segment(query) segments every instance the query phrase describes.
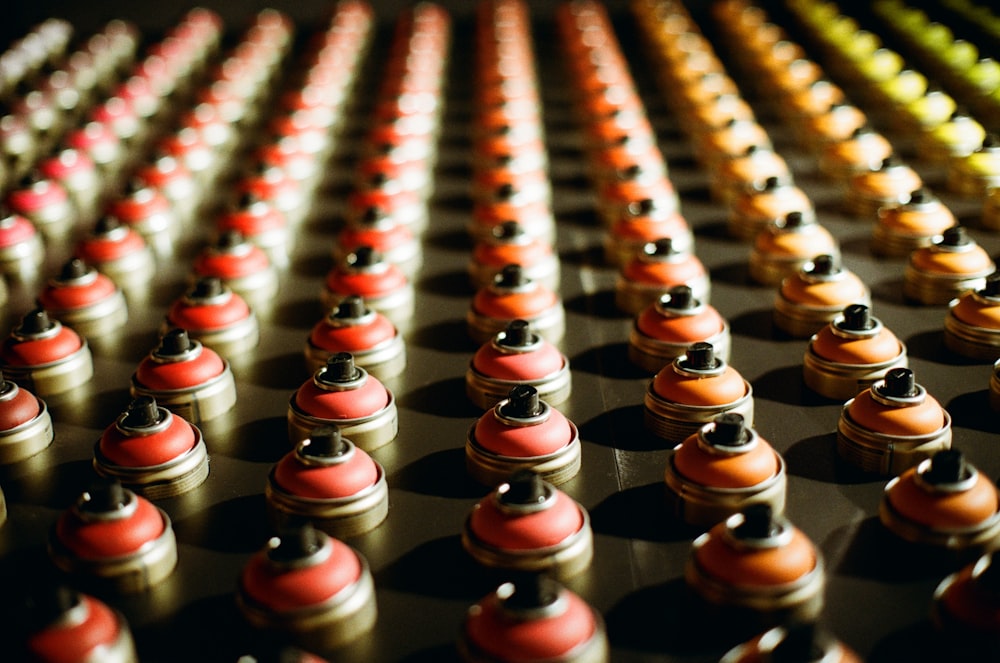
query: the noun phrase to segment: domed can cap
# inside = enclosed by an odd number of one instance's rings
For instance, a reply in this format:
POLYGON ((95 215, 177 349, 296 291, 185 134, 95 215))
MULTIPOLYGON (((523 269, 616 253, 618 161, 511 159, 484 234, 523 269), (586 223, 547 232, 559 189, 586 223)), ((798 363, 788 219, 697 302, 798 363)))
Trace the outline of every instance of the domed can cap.
POLYGON ((634 316, 678 285, 686 285, 691 289, 695 298, 708 304, 710 298, 711 285, 709 275, 700 260, 693 254, 679 250, 674 246, 672 238, 660 238, 645 245, 642 251, 622 267, 615 285, 615 304, 618 309, 634 316))
POLYGON ((779 329, 796 338, 807 338, 819 331, 838 316, 846 305, 856 304, 871 305, 871 294, 869 288, 854 273, 840 265, 838 259, 824 253, 806 263, 797 273, 784 279, 775 298, 774 307, 774 322, 779 329))
POLYGON ((124 294, 110 278, 78 258, 74 258, 64 264, 59 274, 51 280, 39 295, 38 301, 52 316, 73 329, 82 336, 98 340, 103 336, 109 335, 125 325, 128 318, 128 311, 124 294))
POLYGON ((43 590, 31 605, 27 619, 34 628, 30 628, 26 638, 26 651, 31 660, 44 661, 64 660, 87 661, 98 659, 118 663, 138 663, 138 657, 131 632, 123 616, 95 597, 79 593, 67 587, 61 586, 43 590))
POLYGON ((829 324, 811 338, 803 360, 803 376, 806 386, 824 397, 842 401, 852 398, 885 376, 891 369, 908 367, 908 358, 906 346, 876 318, 871 316, 869 308, 862 304, 851 304, 829 324))
POLYGON ((233 408, 236 402, 236 392, 235 381, 228 362, 212 350, 191 339, 186 330, 175 328, 164 334, 159 343, 140 363, 131 379, 130 392, 133 397, 145 396, 154 398, 157 402, 188 421, 195 424, 221 416, 233 408))
POLYGON ((699 342, 690 346, 687 352, 662 369, 649 383, 644 401, 644 426, 657 437, 678 444, 723 413, 740 414, 748 426, 752 426, 754 409, 752 385, 715 355, 713 347, 709 343, 699 342), (675 394, 665 395, 656 388, 665 385, 673 385, 675 394))
POLYGON ((237 604, 245 619, 254 627, 289 638, 295 645, 309 649, 329 650, 346 644, 370 631, 376 622, 377 611, 374 583, 367 561, 355 549, 307 525, 283 531, 251 558, 241 572, 237 594, 237 604))
POLYGON ((688 525, 708 528, 743 510, 750 504, 764 503, 769 505, 774 513, 780 514, 784 511, 787 480, 784 460, 755 430, 745 425, 742 416, 732 413, 720 415, 676 447, 668 460, 664 475, 669 505, 677 518, 688 525))
POLYGON ((42 397, 68 392, 86 384, 93 376, 93 360, 87 341, 73 330, 50 318, 45 309, 37 308, 26 314, 0 347, 0 366, 8 379, 42 397))
POLYGON ((710 343, 713 347, 715 355, 727 363, 730 358, 731 336, 728 322, 711 306, 694 297, 694 291, 686 284, 674 287, 635 316, 629 338, 628 357, 631 362, 649 373, 655 373, 686 352, 693 343, 700 342, 710 343))
POLYGON ((265 489, 269 517, 280 531, 306 519, 319 529, 334 537, 345 539, 373 530, 388 516, 388 489, 383 467, 342 436, 337 427, 314 428, 307 440, 303 441, 272 468, 265 489))
POLYGON ((150 500, 165 499, 190 491, 203 483, 209 474, 208 453, 201 432, 197 427, 157 404, 153 398, 139 397, 132 401, 116 422, 107 428, 99 441, 95 444, 93 466, 97 474, 118 480, 125 486, 150 500))
POLYGON ((815 621, 805 621, 774 627, 754 638, 729 650, 722 658, 720 663, 752 663, 765 660, 807 660, 822 661, 826 663, 862 663, 862 659, 852 650, 819 627, 815 621))
POLYGON ((0 464, 15 463, 31 457, 48 447, 54 439, 52 421, 45 402, 26 389, 7 379, 0 372, 0 408, 4 414, 0 418, 0 464))
POLYGON ((180 298, 172 303, 160 332, 165 335, 170 329, 184 328, 191 339, 196 340, 223 356, 229 357, 245 353, 257 346, 259 342, 259 325, 255 314, 242 297, 223 284, 217 277, 206 277, 199 280, 180 298))
POLYGON ((960 646, 950 650, 958 653, 968 651, 970 657, 974 658, 994 645, 1000 629, 1000 593, 998 587, 997 567, 994 552, 990 552, 943 579, 934 592, 931 615, 934 625, 946 634, 950 641, 960 646))
POLYGON ((996 361, 1000 356, 1000 273, 995 272, 986 278, 985 288, 974 291, 970 291, 951 301, 944 322, 944 342, 948 349, 963 356, 978 360, 996 361))
POLYGON ((884 526, 905 541, 916 544, 925 550, 935 549, 970 561, 995 548, 1000 540, 1000 497, 993 482, 968 462, 959 450, 947 449, 938 452, 889 481, 884 490, 879 509, 879 518, 884 526))
POLYGON ((529 468, 551 484, 558 485, 566 482, 578 473, 581 463, 581 446, 577 427, 563 415, 539 398, 538 390, 529 385, 516 385, 510 389, 508 397, 498 403, 470 428, 465 445, 467 470, 473 478, 484 485, 493 486, 499 484, 516 471, 529 468))
POLYGON ((337 426, 344 437, 348 438, 362 450, 371 451, 387 444, 396 438, 398 431, 398 414, 394 394, 383 384, 356 365, 351 354, 342 352, 330 357, 325 366, 321 368, 290 397, 287 415, 289 440, 294 444, 308 438, 313 429, 323 426, 337 426))
POLYGON ((930 457, 937 452, 951 447, 952 435, 950 413, 928 395, 925 389, 914 382, 912 371, 905 368, 893 368, 880 380, 845 403, 839 419, 837 433, 837 451, 842 459, 866 472, 894 476, 930 457), (869 416, 875 421, 899 422, 908 421, 905 432, 876 430, 856 420, 855 410, 869 416))
POLYGON ((458 649, 461 659, 467 663, 514 660, 523 661, 560 661, 564 663, 606 663, 611 659, 604 622, 599 613, 574 594, 543 575, 530 574, 503 585, 469 609, 459 637, 458 649))
POLYGON ((986 278, 996 270, 996 264, 989 255, 969 234, 963 226, 953 226, 944 231, 939 239, 930 246, 917 249, 911 253, 904 274, 903 294, 910 301, 925 305, 943 305, 970 290, 979 290, 985 288, 986 278))
POLYGON ((346 297, 358 295, 362 296, 369 307, 381 313, 400 329, 404 329, 413 317, 415 302, 414 285, 398 267, 386 261, 377 250, 369 246, 363 246, 356 249, 328 273, 320 297, 322 305, 328 310, 338 306, 346 297))
POLYGON ((799 212, 792 212, 784 217, 774 220, 756 236, 749 260, 749 273, 752 280, 763 285, 779 285, 783 279, 794 275, 818 255, 829 255, 836 260, 840 260, 840 250, 837 241, 825 227, 810 220, 799 212))
POLYGON ((587 510, 529 469, 517 472, 475 506, 464 524, 462 535, 462 547, 478 562, 486 567, 511 571, 548 572, 560 579, 568 579, 584 571, 591 563, 593 552, 593 538, 587 510))
POLYGON ((356 365, 364 369, 371 375, 383 382, 401 374, 406 368, 406 349, 402 334, 384 315, 368 307, 364 299, 358 296, 348 296, 329 312, 325 318, 314 325, 306 342, 305 355, 307 369, 312 373, 323 367, 331 356, 339 352, 350 352, 354 357, 356 365))
POLYGON ((140 235, 116 218, 111 216, 105 216, 98 220, 90 233, 76 245, 75 255, 111 278, 119 287, 128 292, 130 298, 142 299, 143 295, 148 292, 148 285, 155 271, 155 265, 152 252, 140 235))
POLYGON ((552 343, 560 342, 565 332, 565 314, 562 302, 558 294, 529 279, 520 265, 512 264, 506 266, 495 276, 492 284, 477 291, 471 303, 466 316, 467 329, 475 342, 484 343, 506 328, 509 323, 517 319, 525 319, 536 333, 552 343))
POLYGON ((101 478, 79 497, 75 504, 61 514, 48 542, 49 555, 59 569, 98 589, 124 594, 142 592, 165 580, 173 571, 177 562, 176 540, 168 515, 149 501, 122 487, 118 480, 101 478))
POLYGON ((767 504, 753 504, 695 539, 685 571, 685 581, 699 596, 710 610, 719 611, 731 617, 738 615, 752 623, 772 625, 790 620, 815 620, 822 609, 825 574, 821 553, 807 537, 783 517, 775 515, 767 504))
POLYGON ((568 359, 551 343, 532 331, 528 322, 517 318, 508 324, 505 330, 497 333, 492 339, 479 348, 471 360, 466 375, 466 394, 475 405, 483 409, 491 409, 500 401, 508 397, 511 389, 517 384, 530 385, 537 390, 539 398, 550 405, 557 405, 566 401, 570 396, 572 385, 568 359))

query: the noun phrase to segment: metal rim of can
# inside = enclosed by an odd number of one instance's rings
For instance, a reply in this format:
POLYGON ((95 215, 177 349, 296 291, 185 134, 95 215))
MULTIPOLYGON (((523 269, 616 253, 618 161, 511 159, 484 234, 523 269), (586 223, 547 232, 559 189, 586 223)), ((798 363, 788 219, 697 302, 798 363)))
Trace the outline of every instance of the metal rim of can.
POLYGON ((861 427, 852 421, 848 413, 848 409, 854 399, 850 399, 842 408, 837 431, 837 450, 841 458, 866 472, 873 472, 884 476, 897 475, 933 455, 937 451, 950 448, 952 438, 951 417, 947 410, 942 410, 945 422, 939 430, 931 434, 915 436, 899 436, 882 434, 861 427))
MULTIPOLYGON (((523 317, 529 324, 532 331, 551 343, 558 343, 565 334, 565 315, 561 300, 557 303, 533 317, 523 317)), ((470 307, 466 316, 467 328, 472 339, 476 342, 481 344, 489 341, 498 333, 505 330, 511 320, 495 318, 477 313, 470 307)))
POLYGON ((289 399, 289 407, 287 415, 289 440, 292 444, 297 444, 311 435, 311 431, 320 426, 334 425, 359 448, 367 452, 372 451, 394 440, 398 432, 398 415, 394 394, 387 388, 388 402, 382 409, 368 416, 350 419, 329 420, 312 416, 302 410, 295 402, 294 392, 289 399))
MULTIPOLYGON (((634 322, 629 339, 628 356, 630 361, 644 370, 655 373, 678 357, 686 353, 692 343, 678 343, 664 341, 647 336, 638 330, 637 326, 634 322)), ((715 356, 728 363, 731 351, 731 335, 728 323, 723 319, 723 327, 721 331, 714 335, 701 340, 712 344, 715 356)))
POLYGON ((879 506, 879 519, 883 525, 897 536, 908 542, 927 545, 957 551, 977 550, 985 553, 988 548, 992 548, 1000 536, 1000 511, 994 513, 989 519, 975 526, 963 528, 934 529, 913 521, 902 515, 887 499, 887 490, 898 480, 898 476, 888 483, 879 506))
POLYGON ((484 375, 473 367, 471 360, 465 378, 467 395, 474 404, 485 410, 490 409, 500 401, 508 398, 511 388, 524 384, 535 387, 540 399, 551 405, 559 404, 567 400, 571 392, 572 375, 570 371, 568 358, 562 355, 562 364, 559 370, 536 380, 505 380, 484 375))
POLYGON ((116 288, 111 296, 87 306, 71 309, 48 309, 50 315, 71 328, 83 337, 105 334, 125 325, 128 318, 128 311, 125 298, 121 289, 116 288))
POLYGON ((963 322, 955 316, 953 306, 945 316, 944 325, 944 342, 946 347, 954 352, 973 359, 988 360, 994 361, 1000 358, 1000 328, 996 329, 981 327, 963 322))
POLYGON ((807 338, 819 331, 843 312, 846 306, 852 304, 863 304, 871 308, 871 294, 866 290, 864 297, 848 302, 827 306, 812 306, 796 303, 783 296, 780 291, 775 298, 773 315, 775 324, 781 329, 796 338, 807 338))
POLYGON ((93 360, 86 338, 81 337, 81 347, 69 355, 57 361, 27 366, 3 366, 4 372, 9 378, 39 396, 55 395, 71 390, 88 382, 93 377, 93 360))
MULTIPOLYGON (((405 344, 401 334, 397 334, 392 337, 368 349, 352 352, 356 366, 363 368, 370 374, 381 381, 397 376, 402 373, 406 366, 406 355, 405 344)), ((334 352, 320 348, 307 339, 305 354, 307 369, 311 375, 326 365, 327 360, 334 352)))
POLYGON ((177 562, 176 540, 169 517, 162 509, 156 507, 164 523, 164 530, 157 538, 146 543, 135 553, 117 557, 97 559, 86 559, 75 556, 53 536, 48 543, 49 553, 56 566, 66 573, 77 576, 84 576, 101 585, 105 585, 120 593, 135 593, 143 591, 166 579, 173 571, 177 562))
POLYGON ((671 455, 665 474, 665 482, 669 497, 675 501, 676 515, 687 525, 710 527, 741 511, 751 504, 760 503, 770 504, 775 514, 783 514, 786 497, 787 478, 785 461, 778 452, 774 451, 778 464, 778 469, 775 474, 757 485, 744 488, 723 488, 703 485, 690 481, 677 472, 671 455))
POLYGON ((956 275, 933 274, 914 269, 911 265, 907 264, 904 273, 903 293, 907 298, 925 305, 938 305, 947 304, 953 299, 971 290, 979 290, 985 287, 985 280, 994 269, 985 270, 979 273, 956 275))
POLYGON ((746 392, 742 397, 731 403, 720 405, 702 406, 686 405, 667 401, 654 392, 652 379, 647 387, 644 403, 646 428, 656 436, 666 440, 678 443, 699 430, 701 426, 711 422, 721 413, 734 412, 742 415, 747 426, 753 426, 754 405, 752 387, 748 381, 744 380, 746 392))
MULTIPOLYGON (((637 315, 647 306, 657 301, 661 295, 668 294, 670 288, 678 284, 658 284, 654 285, 632 282, 620 277, 616 280, 615 295, 615 304, 622 311, 632 315, 637 315)), ((708 274, 688 280, 683 283, 691 288, 693 297, 706 305, 710 302, 711 286, 708 274)))
POLYGON ((49 446, 54 438, 54 434, 51 417, 48 411, 45 401, 35 395, 40 411, 30 420, 8 430, 0 432, 0 464, 11 464, 32 457, 49 446))
POLYGON ((272 467, 265 488, 265 497, 273 521, 279 524, 305 516, 317 527, 333 537, 348 538, 372 530, 384 521, 388 514, 388 487, 382 465, 375 461, 377 476, 375 483, 356 494, 341 498, 320 499, 294 495, 277 484, 272 467))
POLYGON ((876 254, 891 257, 906 257, 914 250, 932 245, 937 234, 905 234, 893 231, 880 224, 874 226, 871 247, 876 254))
POLYGON ((159 465, 143 467, 126 467, 111 462, 100 450, 100 442, 95 443, 93 464, 96 474, 117 479, 127 488, 151 500, 164 499, 182 494, 202 484, 209 474, 209 460, 206 446, 200 431, 196 426, 190 425, 195 434, 195 443, 191 448, 175 459, 159 465))
POLYGON ((590 519, 586 509, 579 507, 584 521, 578 530, 556 545, 527 550, 512 550, 498 548, 485 543, 476 537, 469 527, 469 519, 466 520, 461 537, 462 546, 476 561, 485 566, 493 568, 538 572, 543 571, 551 571, 557 580, 566 580, 583 572, 590 564, 593 554, 593 536, 590 524, 590 519))
POLYGON ((250 599, 241 586, 237 594, 237 603, 240 610, 249 623, 258 628, 286 633, 309 644, 330 648, 344 644, 370 630, 376 621, 377 611, 374 584, 367 560, 354 550, 363 570, 356 582, 346 587, 323 602, 297 609, 280 612, 269 610, 250 599))
POLYGON ((211 419, 228 411, 234 407, 236 402, 236 394, 235 381, 231 371, 229 362, 223 358, 223 371, 212 379, 194 387, 173 390, 163 389, 151 389, 141 385, 133 374, 130 386, 130 392, 133 397, 142 396, 152 396, 160 406, 165 407, 194 424, 211 419))
POLYGON ((810 344, 807 349, 803 359, 803 376, 806 386, 822 396, 833 399, 848 399, 852 398, 876 381, 885 377, 886 373, 893 368, 904 368, 908 366, 908 357, 906 347, 900 342, 900 350, 897 356, 888 361, 874 364, 848 364, 829 361, 817 355, 810 344))
POLYGON ((493 453, 481 446, 475 439, 475 424, 470 427, 465 446, 466 467, 473 479, 486 486, 495 486, 505 481, 516 471, 522 469, 531 469, 544 480, 553 485, 559 485, 573 478, 581 468, 582 448, 577 427, 572 422, 568 422, 571 430, 571 437, 564 446, 555 452, 539 456, 514 457, 493 453))

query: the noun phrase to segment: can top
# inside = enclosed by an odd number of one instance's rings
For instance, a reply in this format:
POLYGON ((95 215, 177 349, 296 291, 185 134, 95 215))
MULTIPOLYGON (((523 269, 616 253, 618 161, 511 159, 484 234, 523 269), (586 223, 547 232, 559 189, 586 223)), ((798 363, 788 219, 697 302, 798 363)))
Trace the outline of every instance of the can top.
POLYGON ((784 518, 774 514, 768 504, 755 504, 714 527, 696 539, 692 553, 694 562, 701 571, 718 582, 733 587, 747 589, 766 589, 796 583, 819 568, 821 563, 817 549, 807 537, 784 518))
POLYGON ((249 599, 276 613, 290 612, 329 601, 344 589, 358 582, 365 570, 360 556, 350 547, 307 524, 300 528, 288 530, 269 540, 265 548, 251 557, 240 575, 240 587, 249 599))
POLYGON ((469 516, 468 527, 477 538, 486 544, 501 550, 529 551, 548 548, 558 545, 581 530, 586 524, 584 509, 567 495, 541 479, 536 473, 527 470, 515 473, 508 482, 501 485, 477 504, 469 516))
POLYGON ((540 661, 569 659, 576 650, 595 636, 598 629, 593 610, 579 597, 541 574, 530 574, 504 584, 469 610, 463 628, 466 637, 477 649, 498 660, 540 661))
POLYGON ((996 519, 1000 504, 996 486, 965 459, 960 451, 953 449, 940 451, 914 468, 910 468, 886 486, 884 497, 895 510, 908 520, 938 531, 967 531, 996 519))

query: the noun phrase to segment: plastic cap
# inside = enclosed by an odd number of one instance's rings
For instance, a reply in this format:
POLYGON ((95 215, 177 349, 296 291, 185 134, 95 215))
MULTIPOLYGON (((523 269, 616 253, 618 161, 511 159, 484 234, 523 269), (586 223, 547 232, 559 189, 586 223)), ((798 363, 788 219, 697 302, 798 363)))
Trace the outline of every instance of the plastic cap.
POLYGON ((778 533, 780 529, 774 520, 772 507, 768 504, 760 503, 747 507, 743 512, 744 520, 733 531, 738 539, 769 539, 778 533))
POLYGON ((665 308, 674 309, 688 309, 693 308, 695 304, 695 300, 692 289, 686 285, 678 285, 670 288, 667 293, 660 298, 661 305, 665 308))
POLYGON ((337 319, 354 319, 359 318, 365 315, 367 311, 362 297, 355 295, 351 295, 342 300, 333 311, 333 317, 337 319))
POLYGON ((530 469, 516 471, 508 482, 508 489, 500 497, 501 503, 512 505, 531 505, 543 503, 547 496, 546 484, 540 475, 530 469))
POLYGON ((521 575, 512 583, 513 591, 503 601, 503 608, 517 612, 523 612, 532 611, 553 605, 558 601, 560 590, 558 583, 547 575, 536 573, 526 573, 521 575))
POLYGON ((128 406, 124 417, 121 422, 124 427, 137 429, 140 428, 148 428, 156 425, 160 420, 159 408, 154 398, 150 396, 139 396, 133 400, 128 406))
POLYGON ((179 328, 175 328, 168 331, 161 339, 155 354, 163 356, 176 356, 184 353, 191 349, 192 345, 190 338, 186 330, 179 328))
POLYGON ((366 268, 382 262, 382 257, 380 253, 371 246, 366 245, 356 248, 347 258, 347 262, 350 266, 358 268, 366 268))
POLYGON ((224 287, 222 281, 216 277, 204 277, 197 281, 190 292, 190 297, 194 299, 211 299, 224 293, 224 287))
POLYGON ((128 502, 128 498, 122 484, 116 479, 100 477, 94 480, 88 488, 87 493, 88 498, 82 501, 79 507, 81 511, 92 513, 106 513, 116 511, 123 508, 128 502))
POLYGON ((498 274, 494 278, 494 282, 497 286, 507 288, 515 288, 523 286, 527 284, 529 280, 525 274, 521 265, 517 264, 509 264, 504 266, 498 274))
POLYGON ((1000 271, 996 271, 987 276, 983 293, 988 297, 1000 297, 1000 271))
POLYGON ((348 447, 343 438, 340 429, 334 426, 322 426, 314 429, 310 432, 308 444, 303 446, 302 453, 308 457, 331 458, 341 456, 346 452, 348 447))
POLYGON ((952 484, 957 483, 969 477, 970 472, 962 452, 955 449, 948 449, 937 452, 931 459, 929 468, 922 475, 923 479, 933 485, 952 484))
POLYGON ((839 326, 843 329, 850 331, 864 331, 872 329, 874 325, 870 314, 870 310, 868 306, 861 304, 852 304, 845 308, 843 312, 843 323, 839 326))
POLYGON ((78 258, 72 258, 63 265, 59 277, 59 281, 71 281, 76 280, 85 276, 91 271, 87 264, 82 260, 78 258))
POLYGON ((533 386, 529 385, 515 385, 509 392, 508 402, 503 407, 503 414, 509 416, 516 418, 528 418, 536 416, 542 413, 541 403, 537 389, 533 386))
POLYGON ((750 441, 751 437, 745 423, 744 417, 737 413, 725 413, 716 417, 714 421, 714 427, 705 433, 705 438, 714 445, 730 447, 742 446, 750 441))
POLYGON ((830 276, 836 274, 841 271, 838 261, 831 255, 827 254, 823 254, 818 256, 811 261, 811 267, 808 271, 808 274, 820 276, 830 276))
POLYGON ((500 341, 500 345, 507 347, 525 347, 532 344, 533 340, 533 336, 530 330, 530 326, 528 322, 522 319, 517 319, 510 322, 506 327, 503 338, 500 341))
POLYGON ((352 354, 345 352, 341 352, 335 354, 328 358, 325 367, 320 376, 320 381, 333 384, 352 381, 358 378, 360 372, 355 365, 354 358, 352 354))
POLYGON ((43 333, 53 328, 55 324, 49 317, 48 313, 42 307, 37 307, 26 314, 22 319, 17 331, 20 335, 34 335, 43 333))
POLYGON ((957 225, 946 228, 942 234, 942 238, 939 245, 949 247, 956 247, 965 246, 971 243, 971 239, 969 238, 966 229, 962 226, 957 225))
POLYGON ((269 549, 267 555, 270 560, 277 562, 291 562, 309 557, 319 551, 323 546, 323 541, 319 532, 310 524, 307 523, 298 528, 283 530, 279 535, 277 544, 269 549))
POLYGON ((715 357, 714 348, 711 343, 703 342, 699 342, 691 345, 686 353, 686 360, 683 364, 685 368, 689 368, 699 370, 706 370, 716 368, 720 361, 715 357))
POLYGON ((788 625, 785 629, 784 637, 774 648, 769 659, 773 663, 808 663, 821 661, 826 653, 826 649, 821 638, 822 634, 814 622, 800 622, 788 625))
POLYGON ((913 371, 906 368, 895 368, 888 371, 884 380, 884 386, 882 393, 886 396, 903 398, 916 396, 918 392, 913 371))

